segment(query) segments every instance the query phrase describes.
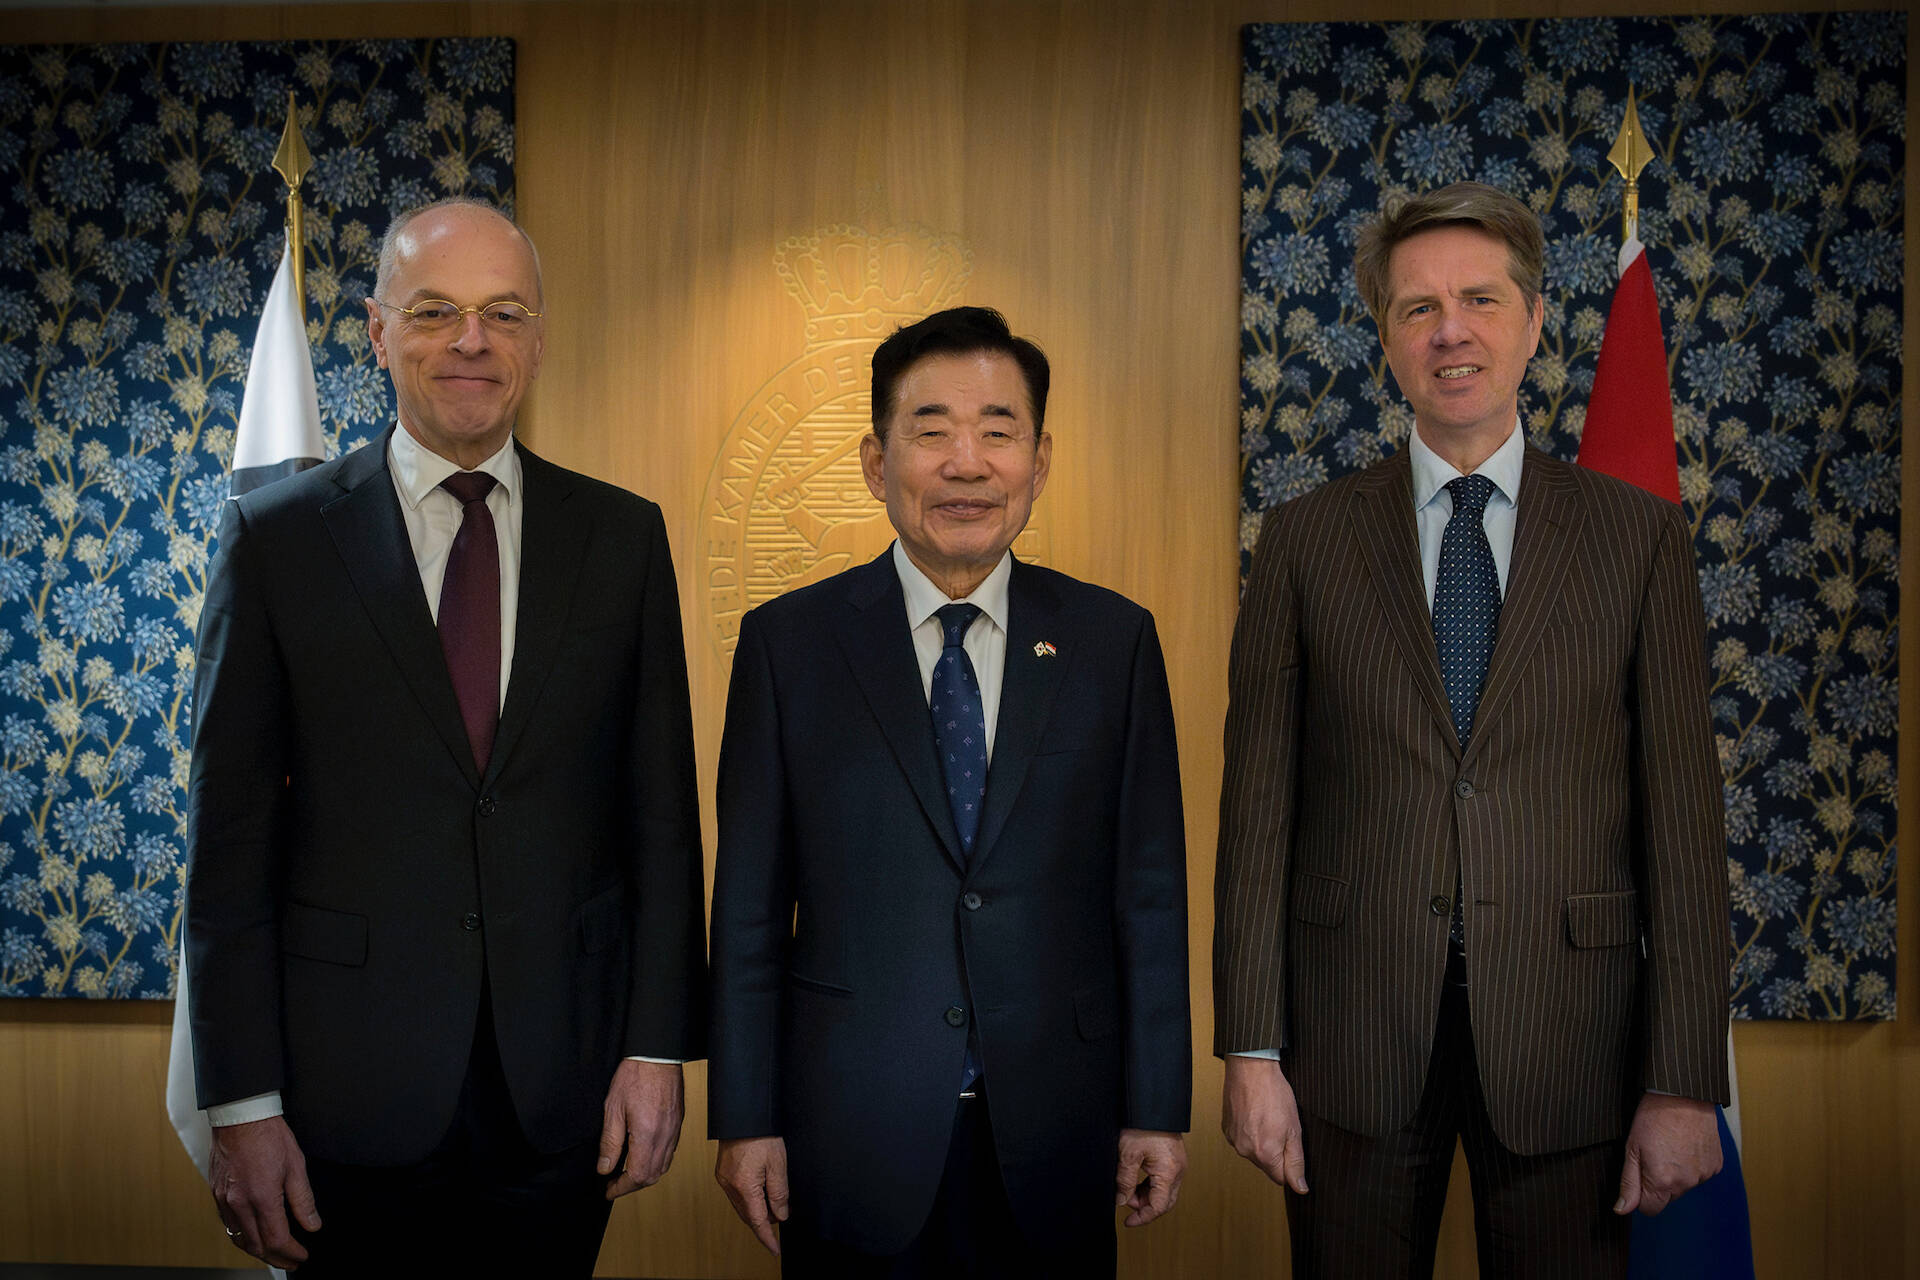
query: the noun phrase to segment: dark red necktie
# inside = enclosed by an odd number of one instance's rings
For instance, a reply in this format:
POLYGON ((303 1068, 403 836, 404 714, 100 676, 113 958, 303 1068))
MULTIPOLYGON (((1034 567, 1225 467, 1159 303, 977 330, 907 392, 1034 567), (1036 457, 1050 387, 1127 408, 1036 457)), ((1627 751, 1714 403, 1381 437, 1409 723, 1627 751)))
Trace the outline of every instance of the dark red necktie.
POLYGON ((463 504, 463 518, 448 555, 437 620, 442 647, 477 768, 483 775, 487 768, 498 720, 501 671, 500 576, 496 529, 485 499, 496 483, 494 476, 481 472, 456 472, 440 483, 463 504))

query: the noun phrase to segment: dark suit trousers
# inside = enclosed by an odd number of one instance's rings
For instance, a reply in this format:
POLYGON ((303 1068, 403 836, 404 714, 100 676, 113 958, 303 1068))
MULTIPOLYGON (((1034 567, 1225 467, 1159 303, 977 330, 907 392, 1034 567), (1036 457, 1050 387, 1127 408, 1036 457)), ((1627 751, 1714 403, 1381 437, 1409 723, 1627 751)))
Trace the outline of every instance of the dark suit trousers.
POLYGON ((1113 1276, 1116 1260, 1113 1227, 1040 1250, 1027 1241, 1014 1222, 996 1156, 986 1093, 982 1087, 977 1098, 960 1100, 942 1180, 928 1221, 904 1254, 873 1256, 818 1237, 803 1220, 791 1219, 780 1228, 783 1280, 1054 1280, 1059 1277, 1113 1276))
POLYGON ((504 1080, 490 1009, 490 994, 483 988, 479 1023, 454 1122, 438 1148, 419 1164, 379 1168, 308 1159, 308 1170, 323 1228, 317 1234, 294 1230, 312 1256, 296 1272, 302 1278, 452 1275, 591 1276, 612 1207, 603 1195, 607 1179, 596 1173, 597 1139, 551 1154, 537 1152, 523 1136, 504 1080))
POLYGON ((1431 1275, 1457 1138, 1467 1157, 1473 1192, 1480 1275, 1488 1280, 1619 1280, 1627 1275, 1630 1222, 1612 1212, 1624 1148, 1622 1139, 1540 1156, 1520 1156, 1502 1147, 1488 1119, 1473 1047, 1463 964, 1458 958, 1449 968, 1422 1100, 1409 1127, 1381 1139, 1368 1139, 1301 1112, 1309 1195, 1286 1194, 1296 1280, 1427 1280, 1431 1275))

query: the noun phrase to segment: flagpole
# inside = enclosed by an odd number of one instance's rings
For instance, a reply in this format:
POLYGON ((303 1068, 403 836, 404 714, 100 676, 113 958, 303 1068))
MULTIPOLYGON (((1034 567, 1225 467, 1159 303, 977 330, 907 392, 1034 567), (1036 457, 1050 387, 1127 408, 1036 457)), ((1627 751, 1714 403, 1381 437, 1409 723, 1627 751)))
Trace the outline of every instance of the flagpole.
POLYGON ((1639 119, 1634 88, 1630 83, 1621 125, 1608 157, 1625 183, 1622 228, 1615 287, 1582 430, 1578 459, 1579 464, 1626 480, 1674 503, 1681 501, 1667 355, 1661 334, 1657 293, 1645 247, 1639 238, 1639 178, 1654 154, 1639 119))
POLYGON ((1627 184, 1623 204, 1623 241, 1636 240, 1639 208, 1638 177, 1652 157, 1651 147, 1641 127, 1637 112, 1634 88, 1630 82, 1627 103, 1621 128, 1607 157, 1627 184))
POLYGON ((287 234, 292 256, 294 290, 296 305, 304 316, 304 221, 300 185, 312 166, 311 156, 305 144, 298 122, 294 91, 288 90, 288 112, 279 145, 271 164, 288 185, 287 206, 287 234))
MULTIPOLYGON (((1667 358, 1659 322, 1657 295, 1646 251, 1638 236, 1639 176, 1654 154, 1639 121, 1634 90, 1630 83, 1622 124, 1608 157, 1625 182, 1619 276, 1596 368, 1581 440, 1579 464, 1631 482, 1673 502, 1681 500, 1667 358)), ((1630 1245, 1631 1272, 1642 1280, 1754 1280, 1750 1217, 1737 1140, 1729 1125, 1738 1119, 1715 1107, 1716 1140, 1722 1149, 1722 1170, 1655 1217, 1633 1216, 1630 1245)), ((1737 1097, 1731 1026, 1727 1034, 1727 1070, 1735 1104, 1737 1097)))
MULTIPOLYGON (((291 90, 287 120, 273 165, 288 184, 286 241, 261 316, 248 366, 246 387, 235 425, 229 484, 234 497, 324 461, 326 449, 304 320, 303 214, 299 187, 313 163, 298 126, 291 90)), ((192 1009, 187 974, 184 910, 165 1096, 168 1115, 186 1151, 204 1179, 209 1173, 212 1135, 208 1113, 199 1107, 192 1047, 192 1009)))

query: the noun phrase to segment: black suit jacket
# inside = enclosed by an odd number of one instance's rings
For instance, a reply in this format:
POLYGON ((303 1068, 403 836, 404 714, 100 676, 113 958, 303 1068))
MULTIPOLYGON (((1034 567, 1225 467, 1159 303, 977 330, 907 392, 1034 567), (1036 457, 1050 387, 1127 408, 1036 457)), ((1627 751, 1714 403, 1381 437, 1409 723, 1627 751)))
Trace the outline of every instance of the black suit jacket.
POLYGON ((1039 567, 1013 565, 1006 664, 984 812, 974 855, 961 860, 892 553, 755 610, 742 620, 719 770, 720 839, 713 916, 715 991, 709 1122, 714 1137, 784 1136, 795 1208, 828 1237, 877 1253, 903 1249, 926 1218, 943 1171, 970 1022, 982 1055, 999 1161, 1017 1220, 1036 1240, 1111 1222, 1116 1143, 1121 1127, 1184 1131, 1189 1120, 1190 1062, 1183 825, 1174 732, 1164 666, 1150 614, 1119 596, 1039 567))
POLYGON ((688 690, 677 597, 662 518, 654 504, 520 452, 525 485, 515 655, 495 745, 484 776, 475 767, 389 473, 386 439, 227 504, 200 621, 189 817, 188 959, 199 1101, 206 1106, 280 1089, 290 1125, 309 1153, 355 1163, 398 1164, 423 1157, 447 1130, 462 1085, 486 976, 506 1079, 524 1132, 538 1148, 554 1151, 595 1136, 606 1087, 622 1055, 695 1058, 703 1051, 702 875, 688 690))

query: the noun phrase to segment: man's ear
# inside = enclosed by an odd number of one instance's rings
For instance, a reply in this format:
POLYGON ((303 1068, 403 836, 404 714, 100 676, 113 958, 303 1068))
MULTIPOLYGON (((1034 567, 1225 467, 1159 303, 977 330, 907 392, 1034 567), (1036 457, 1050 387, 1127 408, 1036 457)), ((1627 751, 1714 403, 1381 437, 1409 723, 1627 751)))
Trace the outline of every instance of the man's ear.
POLYGON ((862 475, 871 494, 878 501, 884 504, 886 500, 886 486, 884 472, 884 445, 877 434, 871 431, 860 441, 860 454, 862 475))
POLYGON ((367 313, 369 339, 377 360, 378 367, 385 369, 389 368, 385 341, 386 323, 375 299, 368 297, 363 300, 367 313))

